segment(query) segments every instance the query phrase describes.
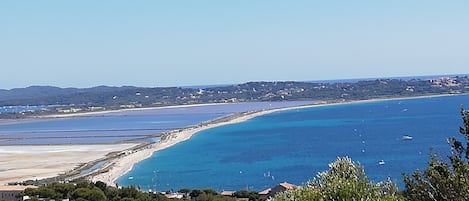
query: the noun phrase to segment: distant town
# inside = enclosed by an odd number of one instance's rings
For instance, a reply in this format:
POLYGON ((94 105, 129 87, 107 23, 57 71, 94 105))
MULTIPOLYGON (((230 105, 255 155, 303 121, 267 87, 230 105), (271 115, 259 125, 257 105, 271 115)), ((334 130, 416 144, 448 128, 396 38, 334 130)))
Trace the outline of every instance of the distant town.
POLYGON ((0 118, 23 118, 41 115, 78 113, 124 109, 181 105, 215 103, 253 102, 272 101, 299 101, 308 100, 335 101, 339 102, 377 98, 408 97, 443 94, 461 94, 469 92, 469 79, 467 75, 463 76, 441 77, 429 79, 384 79, 366 80, 351 82, 322 83, 289 81, 275 82, 250 82, 236 85, 207 87, 161 87, 149 88, 125 86, 121 87, 112 87, 102 86, 84 89, 72 88, 62 88, 46 86, 34 86, 20 89, 0 90, 0 108, 6 108, 24 105, 26 109, 16 112, 0 112, 0 118), (29 106, 46 106, 39 109, 28 109, 29 106))

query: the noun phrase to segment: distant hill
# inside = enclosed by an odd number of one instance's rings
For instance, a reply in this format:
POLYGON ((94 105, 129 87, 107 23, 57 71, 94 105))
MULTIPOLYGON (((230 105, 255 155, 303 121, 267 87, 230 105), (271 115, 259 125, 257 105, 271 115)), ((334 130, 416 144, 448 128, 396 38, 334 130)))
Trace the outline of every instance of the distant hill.
POLYGON ((23 88, 19 88, 8 90, 0 90, 0 101, 8 100, 33 98, 49 96, 57 95, 61 95, 69 93, 75 93, 78 89, 71 88, 67 89, 59 88, 60 87, 44 86, 29 86, 31 87, 23 88))
POLYGON ((64 108, 70 108, 76 111, 93 111, 98 108, 104 110, 124 108, 147 107, 188 104, 237 102, 268 101, 326 100, 333 101, 359 100, 384 97, 405 97, 438 94, 452 94, 469 93, 469 78, 465 76, 457 76, 455 77, 445 77, 434 79, 379 79, 348 82, 324 83, 284 81, 280 82, 250 82, 241 84, 221 86, 181 87, 159 87, 151 88, 127 86, 119 87, 100 86, 91 88, 61 88, 49 86, 36 86, 7 90, 0 90, 0 106, 31 105, 59 105, 60 109, 39 112, 56 113, 60 111, 71 112, 72 110, 62 110, 64 108))
POLYGON ((62 88, 51 86, 31 86, 24 88, 17 88, 9 90, 0 90, 0 101, 1 105, 38 105, 42 103, 46 105, 62 104, 60 100, 52 100, 61 97, 73 97, 78 94, 96 94, 117 91, 132 89, 137 88, 129 86, 123 87, 116 87, 100 86, 89 88, 62 88), (20 104, 22 103, 28 103, 26 104, 20 104))

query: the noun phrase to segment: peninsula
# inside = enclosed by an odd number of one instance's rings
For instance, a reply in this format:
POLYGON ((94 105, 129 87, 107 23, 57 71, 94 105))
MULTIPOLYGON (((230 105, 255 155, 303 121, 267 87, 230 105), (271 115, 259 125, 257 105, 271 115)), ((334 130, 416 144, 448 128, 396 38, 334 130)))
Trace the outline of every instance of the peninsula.
MULTIPOLYGON (((28 179, 53 177, 59 175, 54 181, 75 179, 84 177, 94 181, 103 181, 110 185, 114 185, 116 179, 131 169, 134 164, 150 156, 156 151, 167 148, 175 144, 189 139, 194 134, 203 130, 223 125, 237 123, 262 115, 282 110, 304 107, 313 107, 331 104, 343 104, 360 101, 369 101, 396 98, 405 98, 460 94, 467 94, 469 90, 469 77, 460 77, 442 78, 426 80, 411 80, 381 79, 348 83, 333 83, 277 82, 253 82, 231 86, 193 89, 189 88, 165 88, 139 88, 131 87, 115 88, 107 92, 88 92, 82 90, 78 93, 72 92, 68 95, 57 95, 39 97, 38 99, 30 98, 17 99, 13 100, 5 98, 2 94, 9 93, 15 90, 0 91, 0 99, 6 107, 10 101, 14 105, 21 103, 29 103, 37 105, 41 103, 49 104, 62 97, 61 106, 55 106, 41 110, 10 113, 2 113, 3 121, 8 122, 15 118, 36 117, 42 117, 46 115, 53 115, 57 117, 69 117, 107 112, 118 110, 128 110, 143 109, 151 107, 171 107, 184 105, 189 106, 195 104, 215 104, 235 102, 272 101, 287 101, 308 100, 317 102, 308 105, 238 113, 195 126, 163 133, 160 142, 140 144, 120 144, 89 150, 90 145, 73 145, 78 151, 68 156, 62 154, 73 161, 68 160, 67 165, 60 165, 63 159, 57 158, 44 162, 58 164, 43 168, 49 170, 42 174, 25 170, 18 171, 14 177, 2 182, 22 181, 28 179), (84 174, 74 170, 83 170, 97 163, 102 163, 100 167, 84 174), (90 153, 91 158, 79 158, 85 153, 90 153), (161 99, 169 100, 166 102, 154 102, 161 99), (71 98, 82 95, 82 99, 71 98), (50 168, 59 166, 63 168, 56 169, 50 168)), ((59 146, 46 146, 41 156, 24 155, 26 158, 35 157, 52 158, 48 154, 52 153, 55 157, 60 150, 64 153, 68 152, 59 146)), ((12 162, 5 159, 4 164, 13 164, 12 162)), ((15 148, 9 145, 8 149, 15 148)))

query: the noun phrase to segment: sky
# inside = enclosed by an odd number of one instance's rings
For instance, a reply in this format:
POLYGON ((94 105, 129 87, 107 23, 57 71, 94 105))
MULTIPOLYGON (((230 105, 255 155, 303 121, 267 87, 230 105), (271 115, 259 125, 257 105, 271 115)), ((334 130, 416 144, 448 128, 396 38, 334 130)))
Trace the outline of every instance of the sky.
POLYGON ((128 85, 145 87, 202 85, 242 83, 249 81, 301 81, 450 74, 469 74, 469 0, 395 0, 389 1, 365 0, 330 0, 326 1, 304 0, 287 1, 283 0, 185 0, 139 0, 135 1, 107 0, 85 0, 75 1, 49 0, 35 1, 5 0, 0 2, 0 89, 7 89, 37 85, 47 85, 63 87, 89 87, 101 85, 116 86, 128 85))

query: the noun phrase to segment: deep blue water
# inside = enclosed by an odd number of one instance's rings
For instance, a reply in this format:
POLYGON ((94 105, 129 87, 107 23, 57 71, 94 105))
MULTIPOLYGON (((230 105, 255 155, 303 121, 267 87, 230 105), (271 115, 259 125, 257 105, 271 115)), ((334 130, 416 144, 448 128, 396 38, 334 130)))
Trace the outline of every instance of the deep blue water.
POLYGON ((367 174, 372 180, 379 181, 389 177, 402 186, 402 173, 410 173, 420 168, 425 168, 429 158, 430 149, 437 150, 444 158, 449 152, 449 147, 446 143, 447 137, 458 136, 458 129, 461 124, 460 113, 460 104, 469 105, 469 96, 457 96, 385 101, 328 106, 284 111, 258 117, 245 122, 206 130, 194 135, 192 139, 155 153, 152 157, 135 165, 133 170, 118 180, 119 185, 138 185, 143 189, 151 189, 161 191, 184 188, 212 188, 218 190, 238 190, 247 188, 259 191, 285 181, 296 184, 301 184, 314 177, 317 173, 328 169, 327 165, 338 157, 349 156, 364 166, 367 174), (413 135, 413 140, 405 141, 401 139, 403 135, 413 135), (379 160, 385 160, 385 165, 378 165, 379 160))
MULTIPOLYGON (((112 143, 127 141, 141 141, 141 138, 148 135, 161 133, 167 131, 199 124, 206 121, 235 113, 256 110, 308 104, 313 103, 310 101, 297 101, 295 102, 262 102, 207 105, 171 108, 157 108, 145 110, 129 110, 96 115, 70 118, 43 119, 11 120, 0 120, 0 145, 23 144, 69 144, 112 143)), ((152 138, 145 141, 157 140, 152 138)))

